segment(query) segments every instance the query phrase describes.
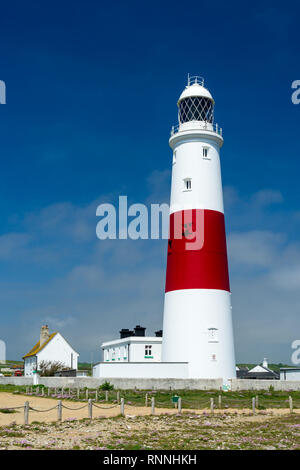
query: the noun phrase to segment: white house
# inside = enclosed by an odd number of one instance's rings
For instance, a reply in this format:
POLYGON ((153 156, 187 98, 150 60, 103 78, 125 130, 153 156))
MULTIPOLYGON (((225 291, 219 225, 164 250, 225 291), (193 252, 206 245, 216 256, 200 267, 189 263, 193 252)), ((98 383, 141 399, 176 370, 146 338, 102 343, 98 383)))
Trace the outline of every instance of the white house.
POLYGON ((145 329, 138 324, 133 330, 125 329, 120 330, 120 338, 118 339, 102 343, 101 347, 103 351, 103 361, 93 365, 93 377, 123 377, 121 376, 141 378, 142 377, 159 377, 163 378, 168 377, 188 377, 187 367, 187 363, 161 363, 162 337, 162 330, 155 332, 155 336, 145 336, 145 329), (144 364, 148 364, 146 368, 144 364))
POLYGON ((145 329, 138 324, 134 329, 134 331, 124 329, 120 331, 120 339, 102 343, 101 347, 103 351, 103 362, 161 362, 161 355, 162 337, 158 335, 162 332, 156 332, 156 336, 145 336, 145 329))
POLYGON ((32 376, 34 371, 39 369, 39 364, 43 361, 49 361, 54 362, 58 361, 64 364, 68 368, 73 369, 77 369, 78 365, 78 359, 79 355, 71 346, 59 332, 50 333, 47 325, 41 326, 40 339, 30 351, 23 357, 24 361, 24 376, 32 376))

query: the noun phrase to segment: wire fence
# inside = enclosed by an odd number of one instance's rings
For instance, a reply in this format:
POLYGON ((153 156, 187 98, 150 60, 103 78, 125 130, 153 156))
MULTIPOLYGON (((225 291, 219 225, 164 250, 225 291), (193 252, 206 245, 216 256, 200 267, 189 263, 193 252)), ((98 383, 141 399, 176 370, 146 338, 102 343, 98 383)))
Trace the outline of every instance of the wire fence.
MULTIPOLYGON (((154 392, 141 392, 137 393, 137 399, 136 403, 126 400, 126 397, 120 397, 120 391, 107 393, 108 391, 103 392, 86 390, 81 391, 75 390, 75 392, 69 392, 67 396, 73 399, 81 400, 81 395, 84 395, 86 402, 81 406, 73 407, 68 405, 59 398, 56 405, 46 409, 36 408, 30 405, 29 401, 26 401, 23 406, 0 408, 0 412, 9 412, 22 409, 24 410, 24 424, 29 425, 29 412, 42 413, 46 413, 57 409, 57 421, 62 421, 63 415, 63 409, 70 411, 76 411, 88 408, 88 418, 93 419, 93 409, 110 410, 119 407, 121 416, 125 416, 125 409, 137 408, 142 403, 144 407, 151 408, 150 414, 154 416, 156 408, 175 408, 174 412, 180 415, 185 411, 194 410, 194 411, 203 409, 208 410, 212 415, 217 410, 222 410, 238 408, 247 410, 254 415, 261 410, 265 409, 276 408, 287 409, 290 414, 294 413, 294 409, 300 407, 300 398, 293 399, 291 395, 284 399, 272 399, 272 406, 270 406, 270 399, 266 397, 259 395, 252 396, 251 399, 244 397, 235 398, 231 397, 227 397, 222 394, 211 396, 207 395, 196 400, 190 400, 183 396, 174 395, 170 398, 167 394, 162 402, 154 396, 154 392), (101 401, 107 401, 106 405, 100 405, 101 401), (115 403, 108 403, 112 399, 115 403), (93 394, 93 398, 89 397, 93 394)), ((56 390, 55 395, 62 396, 66 395, 63 390, 56 390)), ((27 388, 28 395, 33 395, 33 389, 27 388)), ((37 396, 45 396, 45 395, 38 393, 37 396)), ((51 392, 48 396, 52 397, 51 392)))
MULTIPOLYGON (((120 404, 120 392, 127 403, 127 405, 142 406, 149 406, 152 395, 156 397, 156 406, 168 408, 176 407, 176 401, 174 402, 172 396, 172 392, 127 390, 119 391, 120 390, 83 389, 79 388, 73 389, 36 386, 36 387, 26 387, 26 395, 32 396, 46 397, 81 402, 87 402, 90 398, 96 403, 109 403, 113 405, 120 404)), ((214 392, 209 391, 198 394, 194 393, 187 394, 185 391, 181 396, 182 402, 186 408, 197 409, 204 409, 210 406, 210 398, 213 397, 215 401, 215 407, 220 408, 248 408, 251 400, 254 393, 249 392, 245 394, 237 393, 232 394, 223 392, 214 392)), ((257 409, 274 408, 289 408, 289 394, 277 396, 277 394, 256 392, 255 399, 257 409)), ((300 408, 300 392, 290 392, 293 398, 294 408, 300 408)))

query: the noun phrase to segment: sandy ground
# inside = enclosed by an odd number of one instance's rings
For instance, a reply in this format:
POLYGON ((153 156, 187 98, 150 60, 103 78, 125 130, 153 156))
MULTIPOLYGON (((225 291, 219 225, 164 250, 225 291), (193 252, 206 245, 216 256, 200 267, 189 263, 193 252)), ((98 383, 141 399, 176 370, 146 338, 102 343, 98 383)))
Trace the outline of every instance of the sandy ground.
MULTIPOLYGON (((29 401, 30 407, 40 410, 46 410, 54 407, 57 403, 56 399, 19 395, 2 392, 0 394, 0 408, 4 408, 24 406, 25 401, 29 401)), ((62 404, 73 410, 63 408, 63 420, 88 418, 88 410, 86 402, 78 402, 63 400, 62 404)), ((289 414, 289 409, 276 409, 260 411, 254 417, 249 409, 216 409, 214 413, 245 415, 245 418, 249 417, 259 420, 267 415, 276 416, 285 414, 289 414)), ((101 409, 93 407, 93 418, 113 417, 120 414, 120 405, 113 407, 108 403, 97 403, 97 406, 101 406, 101 409)), ((45 412, 29 411, 29 424, 34 421, 43 422, 52 422, 57 421, 57 409, 45 412)), ((24 413, 23 409, 18 409, 16 413, 0 413, 0 426, 11 424, 13 421, 17 424, 24 424, 24 413)), ((129 416, 143 416, 151 414, 151 407, 136 407, 125 404, 125 414, 129 416)), ((168 408, 160 408, 156 407, 155 414, 177 414, 177 410, 168 408)), ((209 409, 194 410, 190 409, 182 410, 186 412, 198 414, 210 413, 209 409)), ((299 414, 300 409, 294 411, 299 414)))

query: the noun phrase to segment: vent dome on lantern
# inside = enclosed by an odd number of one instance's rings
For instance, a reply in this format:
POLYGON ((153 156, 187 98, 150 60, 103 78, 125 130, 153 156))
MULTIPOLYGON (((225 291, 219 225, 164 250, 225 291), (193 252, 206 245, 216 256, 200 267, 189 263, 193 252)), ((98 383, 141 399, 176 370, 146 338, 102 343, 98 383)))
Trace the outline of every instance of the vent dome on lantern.
POLYGON ((194 83, 193 85, 189 86, 187 86, 180 96, 179 100, 178 101, 178 106, 182 100, 189 97, 202 97, 210 99, 213 103, 214 105, 214 100, 210 92, 203 86, 198 83, 194 83))

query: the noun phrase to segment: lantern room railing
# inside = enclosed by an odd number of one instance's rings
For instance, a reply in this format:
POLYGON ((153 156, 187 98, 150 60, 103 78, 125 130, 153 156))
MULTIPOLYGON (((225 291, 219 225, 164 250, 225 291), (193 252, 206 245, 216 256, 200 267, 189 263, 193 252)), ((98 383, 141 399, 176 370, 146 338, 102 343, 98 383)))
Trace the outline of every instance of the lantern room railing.
POLYGON ((220 127, 217 123, 213 124, 205 122, 199 121, 192 121, 184 123, 174 126, 172 126, 171 131, 171 136, 172 136, 180 131, 190 130, 195 129, 199 129, 216 133, 221 136, 223 136, 223 132, 222 127, 220 127), (189 126, 188 127, 185 125, 189 124, 189 126))

